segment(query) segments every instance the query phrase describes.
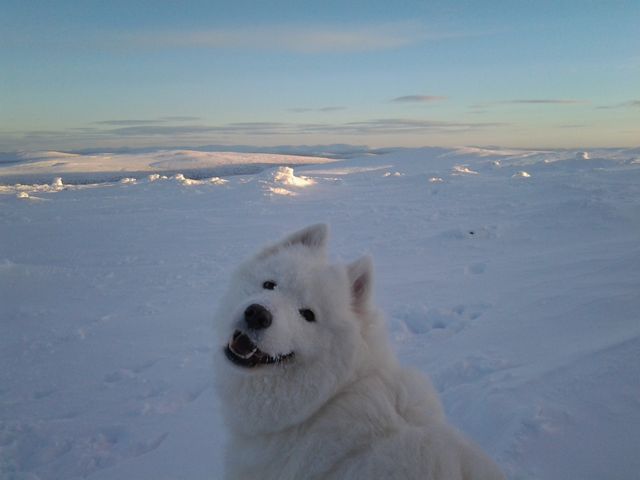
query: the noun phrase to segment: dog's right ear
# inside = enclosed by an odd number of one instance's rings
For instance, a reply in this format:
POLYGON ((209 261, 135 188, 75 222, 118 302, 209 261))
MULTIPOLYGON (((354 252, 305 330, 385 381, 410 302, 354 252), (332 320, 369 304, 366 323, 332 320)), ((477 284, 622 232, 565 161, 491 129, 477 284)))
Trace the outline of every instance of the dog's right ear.
POLYGON ((347 274, 349 279, 351 292, 352 306, 356 313, 366 312, 370 305, 373 288, 373 263, 371 257, 367 255, 355 261, 347 266, 347 274))
POLYGON ((258 258, 264 258, 274 254, 285 248, 296 245, 301 245, 322 253, 325 253, 328 236, 328 226, 325 224, 316 224, 298 231, 291 234, 281 241, 274 245, 268 247, 258 254, 258 258))

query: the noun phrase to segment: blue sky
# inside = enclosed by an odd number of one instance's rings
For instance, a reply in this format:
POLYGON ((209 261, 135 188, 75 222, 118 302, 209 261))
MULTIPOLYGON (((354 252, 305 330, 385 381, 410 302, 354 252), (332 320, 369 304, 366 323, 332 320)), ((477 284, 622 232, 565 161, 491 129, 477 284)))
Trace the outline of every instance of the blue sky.
POLYGON ((228 144, 262 145, 347 143, 372 146, 497 145, 512 147, 568 147, 633 146, 640 144, 640 3, 636 1, 395 1, 267 1, 34 1, 0 0, 0 151, 99 147, 228 144))

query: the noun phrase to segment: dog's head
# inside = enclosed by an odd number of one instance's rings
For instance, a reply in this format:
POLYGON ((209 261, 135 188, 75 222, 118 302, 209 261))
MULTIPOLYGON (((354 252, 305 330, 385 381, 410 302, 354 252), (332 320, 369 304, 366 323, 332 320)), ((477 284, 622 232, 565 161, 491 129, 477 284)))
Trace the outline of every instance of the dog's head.
POLYGON ((365 331, 375 316, 370 301, 372 286, 372 266, 369 258, 365 257, 347 266, 328 264, 326 258, 327 225, 314 225, 291 235, 280 242, 264 249, 238 269, 220 305, 217 317, 217 329, 221 347, 215 361, 220 393, 229 411, 227 416, 234 426, 246 431, 273 431, 299 422, 312 413, 353 376, 367 346, 365 331))

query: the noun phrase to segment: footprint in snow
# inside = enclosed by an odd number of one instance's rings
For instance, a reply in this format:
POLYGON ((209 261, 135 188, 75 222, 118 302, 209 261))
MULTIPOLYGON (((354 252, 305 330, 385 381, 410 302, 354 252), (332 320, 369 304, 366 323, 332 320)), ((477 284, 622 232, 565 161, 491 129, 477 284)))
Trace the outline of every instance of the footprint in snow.
POLYGON ((465 273, 467 274, 471 274, 476 275, 485 273, 486 268, 486 264, 481 262, 477 263, 475 263, 471 264, 466 267, 465 268, 465 273))
POLYGON ((141 373, 155 365, 159 360, 158 359, 149 361, 127 368, 122 368, 110 373, 105 375, 104 380, 107 383, 114 383, 122 381, 127 379, 131 379, 137 377, 141 373))
POLYGON ((451 308, 440 308, 428 307, 424 305, 414 305, 402 308, 393 315, 392 324, 392 330, 396 334, 405 334, 420 335, 429 333, 432 334, 454 334, 459 332, 466 328, 474 321, 481 317, 490 306, 486 304, 474 304, 472 305, 458 305, 451 308))
POLYGON ((461 360, 457 361, 432 375, 435 384, 439 391, 444 392, 451 388, 466 384, 475 383, 484 380, 495 373, 509 369, 515 366, 505 359, 499 356, 487 354, 478 354, 474 355, 470 355, 461 360))

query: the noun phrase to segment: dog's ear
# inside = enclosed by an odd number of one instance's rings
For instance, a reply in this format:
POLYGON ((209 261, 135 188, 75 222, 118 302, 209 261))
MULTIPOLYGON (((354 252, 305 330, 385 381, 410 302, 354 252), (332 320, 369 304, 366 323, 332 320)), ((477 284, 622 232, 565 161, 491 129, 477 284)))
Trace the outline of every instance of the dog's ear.
POLYGON ((325 224, 315 224, 294 233, 285 238, 281 243, 284 246, 299 244, 306 246, 313 249, 325 249, 328 236, 328 226, 325 224))
POLYGON ((325 253, 329 227, 325 224, 315 224, 298 231, 291 234, 281 241, 276 244, 266 248, 257 257, 264 258, 274 254, 284 248, 296 245, 301 245, 320 252, 325 253))
POLYGON ((347 266, 347 271, 351 290, 352 306, 356 312, 365 312, 370 303, 373 289, 373 263, 370 256, 364 256, 347 266))

